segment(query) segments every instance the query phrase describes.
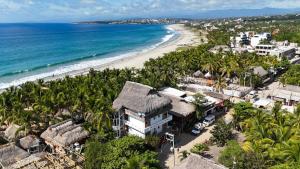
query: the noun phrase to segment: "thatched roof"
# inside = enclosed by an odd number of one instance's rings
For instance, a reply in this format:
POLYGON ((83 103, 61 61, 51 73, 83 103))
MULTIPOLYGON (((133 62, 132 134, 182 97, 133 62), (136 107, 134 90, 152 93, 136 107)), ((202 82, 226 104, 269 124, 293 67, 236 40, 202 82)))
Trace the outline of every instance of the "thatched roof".
POLYGON ((171 101, 170 99, 164 96, 159 95, 152 87, 145 85, 133 82, 127 81, 118 97, 113 103, 113 108, 117 110, 119 110, 124 107, 133 111, 138 112, 142 112, 146 114, 150 114, 155 111, 167 106, 170 105, 171 101))
POLYGON ((32 168, 31 167, 33 168, 32 169, 37 169, 37 167, 33 166, 31 166, 29 165, 32 164, 41 160, 42 159, 34 154, 32 155, 31 155, 21 160, 20 160, 13 164, 7 167, 7 168, 12 169, 19 169, 24 167, 30 169, 32 168))
POLYGON ((19 144, 21 148, 26 149, 28 149, 33 146, 38 145, 39 145, 40 141, 39 139, 32 135, 27 135, 29 136, 24 137, 19 140, 19 144))
POLYGON ((174 167, 174 169, 227 169, 226 167, 215 163, 214 161, 207 159, 199 155, 194 154, 190 154, 189 156, 180 163, 180 165, 174 167))
POLYGON ((17 132, 20 127, 19 125, 14 124, 10 124, 7 129, 6 129, 4 133, 6 138, 10 140, 12 140, 16 138, 17 137, 16 133, 17 135, 17 132))
POLYGON ((169 96, 169 97, 172 101, 171 106, 172 104, 172 107, 170 111, 170 115, 171 114, 176 116, 185 117, 195 112, 196 110, 195 105, 191 103, 189 103, 182 98, 169 96))
POLYGON ((261 77, 263 77, 269 74, 268 73, 262 66, 258 66, 256 67, 252 67, 253 72, 256 76, 257 75, 261 77))
POLYGON ((8 144, 7 144, 0 147, 0 163, 5 167, 13 164, 29 156, 30 154, 24 150, 18 147, 12 143, 8 144))
POLYGON ((88 137, 89 135, 88 131, 85 130, 81 125, 77 124, 75 124, 72 120, 69 120, 50 126, 46 131, 41 134, 41 138, 45 139, 49 144, 58 146, 62 147, 66 147, 72 144, 80 141, 88 137))

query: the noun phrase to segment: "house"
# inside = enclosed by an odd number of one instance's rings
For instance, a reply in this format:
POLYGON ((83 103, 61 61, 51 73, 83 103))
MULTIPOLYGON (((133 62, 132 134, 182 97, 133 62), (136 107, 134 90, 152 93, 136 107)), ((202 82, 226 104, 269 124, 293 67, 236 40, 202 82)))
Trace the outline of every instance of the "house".
POLYGON ((82 124, 76 124, 71 120, 67 120, 51 126, 47 128, 47 130, 42 133, 40 137, 44 139, 46 144, 54 151, 62 154, 66 153, 69 148, 72 147, 74 143, 82 142, 83 141, 89 136, 89 132, 84 129, 81 125, 82 124))
POLYGON ((208 104, 210 108, 205 110, 204 113, 205 116, 212 113, 219 112, 217 113, 225 112, 227 111, 227 107, 226 109, 224 102, 230 99, 230 96, 225 95, 225 94, 213 92, 203 92, 203 93, 205 97, 208 102, 206 103, 208 104), (211 104, 212 103, 214 104, 211 104))
POLYGON ((0 146, 0 168, 10 168, 9 166, 29 156, 30 156, 30 154, 24 150, 18 147, 13 143, 10 143, 0 146))
POLYGON ((255 67, 251 67, 250 69, 254 75, 256 75, 261 78, 263 84, 264 83, 268 82, 272 79, 269 77, 269 72, 265 70, 262 66, 257 66, 255 67))
POLYGON ((209 159, 203 157, 199 155, 195 154, 192 153, 178 165, 173 168, 176 169, 227 169, 226 167, 216 163, 213 161, 209 159))
POLYGON ((172 116, 169 113, 171 106, 171 100, 167 97, 161 95, 153 88, 149 86, 133 82, 127 81, 124 86, 121 92, 117 98, 113 103, 113 107, 116 111, 117 116, 115 117, 113 127, 116 132, 117 130, 117 138, 125 134, 137 135, 143 138, 147 135, 154 134, 158 134, 164 132, 167 128, 167 124, 172 120, 172 116))
POLYGON ((290 106, 294 106, 300 103, 300 88, 299 86, 291 85, 286 85, 286 86, 276 89, 275 90, 272 94, 272 96, 271 96, 273 100, 282 102, 284 104, 282 105, 290 106))

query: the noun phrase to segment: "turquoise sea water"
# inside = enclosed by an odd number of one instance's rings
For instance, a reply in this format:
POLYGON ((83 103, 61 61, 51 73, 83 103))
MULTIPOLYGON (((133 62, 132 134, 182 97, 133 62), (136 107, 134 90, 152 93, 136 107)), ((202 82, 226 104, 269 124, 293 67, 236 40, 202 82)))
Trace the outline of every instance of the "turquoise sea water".
POLYGON ((175 33, 171 30, 167 30, 165 25, 118 25, 84 24, 0 24, 0 89, 13 85, 18 85, 25 82, 47 77, 53 75, 57 75, 73 71, 87 68, 103 64, 118 58, 126 57, 138 51, 144 51, 159 45, 172 38, 175 33))

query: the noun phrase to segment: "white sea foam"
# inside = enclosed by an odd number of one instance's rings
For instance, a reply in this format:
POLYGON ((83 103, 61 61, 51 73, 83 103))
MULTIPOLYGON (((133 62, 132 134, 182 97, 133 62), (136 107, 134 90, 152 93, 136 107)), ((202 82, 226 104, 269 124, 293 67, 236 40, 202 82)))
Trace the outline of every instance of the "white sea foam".
POLYGON ((90 68, 97 67, 114 61, 132 56, 134 56, 138 54, 147 52, 167 42, 173 38, 177 33, 177 32, 172 29, 168 27, 165 28, 169 31, 167 31, 168 34, 164 36, 160 42, 142 50, 127 53, 123 54, 113 57, 98 59, 86 61, 83 61, 75 64, 64 66, 62 66, 52 71, 38 74, 25 77, 14 80, 10 82, 4 83, 0 83, 0 89, 4 89, 9 87, 12 86, 16 86, 20 85, 29 81, 34 81, 38 79, 43 79, 49 77, 62 75, 67 74, 71 72, 89 69, 90 68))

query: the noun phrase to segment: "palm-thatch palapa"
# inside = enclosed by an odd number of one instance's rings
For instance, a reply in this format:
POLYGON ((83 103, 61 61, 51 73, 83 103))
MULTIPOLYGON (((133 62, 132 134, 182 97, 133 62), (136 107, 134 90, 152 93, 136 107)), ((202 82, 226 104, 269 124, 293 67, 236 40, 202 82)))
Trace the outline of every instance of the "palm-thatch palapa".
POLYGON ((58 150, 60 152, 64 152, 64 149, 77 142, 80 142, 88 137, 89 135, 88 131, 85 130, 80 124, 76 124, 71 120, 67 120, 60 123, 51 126, 45 131, 41 134, 41 138, 45 139, 46 144, 50 145, 54 150, 58 150))
POLYGON ((122 107, 123 108, 129 109, 135 112, 140 112, 145 113, 145 116, 151 116, 152 113, 155 112, 160 109, 166 107, 170 107, 171 100, 167 97, 159 95, 152 87, 134 82, 127 81, 118 97, 113 103, 113 108, 119 111, 122 107))
POLYGON ((13 143, 10 143, 5 145, 0 146, 0 163, 3 168, 7 168, 6 167, 15 163, 31 155, 22 149, 18 147, 13 143))

